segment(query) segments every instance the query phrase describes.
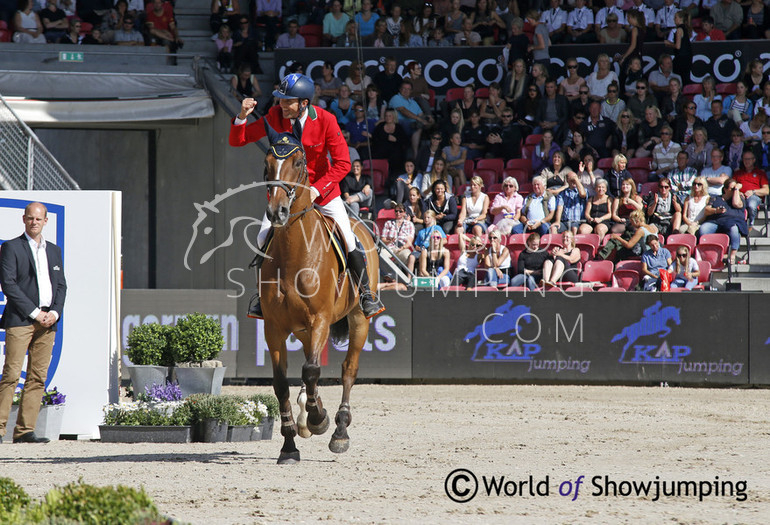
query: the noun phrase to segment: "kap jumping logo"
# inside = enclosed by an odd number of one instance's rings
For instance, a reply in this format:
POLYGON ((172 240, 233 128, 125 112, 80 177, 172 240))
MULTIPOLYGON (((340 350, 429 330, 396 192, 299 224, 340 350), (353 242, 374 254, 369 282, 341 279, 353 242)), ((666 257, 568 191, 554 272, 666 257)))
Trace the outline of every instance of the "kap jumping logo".
MULTIPOLYGON (((626 339, 618 362, 628 365, 672 365, 678 368, 676 374, 697 373, 702 375, 725 374, 736 376, 742 372, 743 362, 725 362, 722 358, 718 361, 697 361, 693 359, 693 348, 687 345, 669 343, 668 337, 673 333, 674 327, 681 326, 681 309, 673 306, 662 307, 662 302, 658 301, 644 310, 640 320, 626 327, 619 333, 614 335, 610 342, 615 343, 626 339)), ((680 330, 676 336, 681 337, 680 330)))
POLYGON ((509 300, 486 317, 482 323, 476 327, 464 337, 466 344, 476 340, 472 361, 528 361, 541 350, 541 346, 535 343, 519 341, 518 335, 522 324, 528 324, 532 322, 531 308, 522 305, 516 306, 509 300))

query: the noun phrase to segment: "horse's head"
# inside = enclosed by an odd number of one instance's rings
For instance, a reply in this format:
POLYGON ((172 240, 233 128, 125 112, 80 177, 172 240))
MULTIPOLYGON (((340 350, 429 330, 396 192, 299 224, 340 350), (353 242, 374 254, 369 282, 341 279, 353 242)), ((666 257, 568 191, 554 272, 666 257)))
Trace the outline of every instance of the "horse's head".
POLYGON ((296 202, 304 202, 309 199, 310 192, 307 183, 307 172, 305 152, 301 142, 301 127, 297 119, 292 133, 278 133, 264 120, 270 146, 266 159, 266 182, 269 188, 268 197, 267 216, 273 226, 278 227, 285 226, 291 216, 292 205, 296 202))

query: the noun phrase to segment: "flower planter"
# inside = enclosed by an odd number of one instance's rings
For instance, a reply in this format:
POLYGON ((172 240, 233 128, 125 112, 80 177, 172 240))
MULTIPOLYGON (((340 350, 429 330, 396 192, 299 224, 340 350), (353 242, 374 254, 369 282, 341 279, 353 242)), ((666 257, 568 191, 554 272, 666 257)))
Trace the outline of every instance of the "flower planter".
POLYGON ((261 434, 261 440, 271 440, 273 431, 274 423, 274 418, 269 416, 264 418, 260 423, 259 427, 261 434))
POLYGON ((191 440, 191 426, 158 426, 100 425, 99 427, 102 442, 126 443, 137 443, 141 442, 160 443, 189 443, 191 440))
MULTIPOLYGON (((39 437, 45 437, 53 441, 58 440, 61 430, 65 405, 43 405, 40 409, 35 428, 35 434, 39 437)), ((12 442, 11 436, 17 421, 19 406, 14 404, 11 408, 6 426, 7 431, 6 438, 2 442, 7 443, 12 442)))
POLYGON ((193 441, 211 443, 227 441, 228 436, 228 426, 226 422, 220 422, 216 419, 210 418, 198 422, 193 425, 193 441))
POLYGON ((238 425, 234 426, 229 426, 227 434, 227 442, 257 441, 261 439, 261 432, 259 427, 255 427, 252 425, 238 425))
POLYGON ((169 375, 169 371, 168 367, 149 365, 130 365, 128 369, 133 389, 135 394, 143 394, 146 392, 145 387, 150 387, 154 384, 165 385, 169 375))
POLYGON ((181 390, 183 398, 196 393, 207 393, 215 395, 220 395, 226 367, 215 367, 211 368, 195 367, 177 367, 173 369, 174 380, 178 383, 181 390))

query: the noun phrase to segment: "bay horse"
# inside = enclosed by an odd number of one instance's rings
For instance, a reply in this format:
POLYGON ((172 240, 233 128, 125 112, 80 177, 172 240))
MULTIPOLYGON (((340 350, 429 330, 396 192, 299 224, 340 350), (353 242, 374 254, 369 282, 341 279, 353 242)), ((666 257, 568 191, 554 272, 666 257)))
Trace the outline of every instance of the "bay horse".
MULTIPOLYGON (((302 368, 302 379, 306 387, 307 429, 302 427, 302 413, 299 418, 299 434, 303 437, 324 434, 330 425, 329 417, 318 393, 317 385, 321 371, 319 360, 328 340, 339 341, 349 338, 349 346, 342 367, 343 394, 335 419, 336 427, 329 444, 331 452, 342 453, 349 449, 348 427, 352 419, 349 402, 350 392, 357 376, 360 353, 367 339, 369 324, 359 305, 358 291, 345 269, 341 267, 330 243, 323 216, 313 208, 304 149, 301 142, 301 127, 296 123, 292 133, 278 133, 265 122, 270 147, 265 160, 265 178, 268 189, 267 216, 273 227, 272 238, 264 248, 265 256, 259 277, 260 292, 264 317, 264 331, 273 367, 273 386, 280 405, 281 431, 284 441, 278 460, 279 464, 297 463, 301 457, 295 443, 298 427, 293 418, 287 376, 287 358, 286 339, 292 333, 302 342, 306 361, 302 368)), ((379 271, 375 244, 368 230, 356 221, 351 221, 352 228, 364 248, 371 287, 376 291, 379 271)))

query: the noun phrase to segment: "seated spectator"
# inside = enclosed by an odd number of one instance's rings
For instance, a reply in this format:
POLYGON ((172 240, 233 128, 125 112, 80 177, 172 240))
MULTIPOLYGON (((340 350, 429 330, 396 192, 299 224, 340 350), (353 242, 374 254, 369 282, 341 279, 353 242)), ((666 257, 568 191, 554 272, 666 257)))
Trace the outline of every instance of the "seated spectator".
POLYGON ((357 216, 361 208, 372 208, 374 203, 374 198, 372 177, 368 173, 364 173, 361 161, 357 160, 352 162, 352 171, 343 180, 341 186, 342 199, 347 203, 357 216))
POLYGON ((434 123, 432 115, 427 115, 423 113, 418 103, 412 96, 412 83, 407 79, 401 81, 399 93, 393 96, 389 102, 389 107, 399 112, 399 123, 411 137, 413 151, 416 156, 419 146, 422 130, 427 127, 431 127, 434 123))
POLYGON ((359 34, 358 33, 358 24, 353 20, 347 20, 343 34, 336 38, 334 42, 334 47, 351 47, 356 48, 363 45, 359 34))
POLYGON ((430 172, 424 174, 422 180, 421 192, 427 199, 431 194, 432 188, 434 183, 439 180, 443 181, 449 192, 452 192, 452 178, 449 174, 446 167, 446 162, 442 154, 434 160, 432 168, 430 172))
POLYGON ((372 79, 367 74, 366 76, 364 66, 356 60, 352 61, 348 70, 348 75, 343 82, 350 88, 352 98, 357 101, 363 102, 363 95, 366 88, 372 83, 372 79))
POLYGON ((152 9, 147 10, 146 17, 146 23, 147 33, 152 42, 158 45, 165 46, 170 53, 176 53, 177 50, 183 47, 183 41, 179 36, 174 18, 173 11, 164 7, 164 0, 153 0, 152 9))
POLYGON ((525 250, 519 254, 517 264, 517 270, 510 282, 510 286, 525 286, 530 290, 536 290, 537 284, 543 280, 543 270, 545 262, 549 258, 549 253, 544 249, 540 249, 539 245, 541 237, 539 233, 533 232, 527 237, 525 250))
POLYGON ((708 184, 706 178, 702 176, 698 176, 693 183, 691 192, 689 196, 684 202, 682 214, 682 223, 679 228, 679 233, 689 233, 694 235, 698 233, 701 224, 705 217, 705 208, 709 200, 709 194, 707 190, 708 184))
POLYGON ((617 197, 620 193, 620 189, 623 181, 633 177, 627 169, 627 159, 623 154, 618 154, 613 159, 611 168, 605 176, 608 182, 608 192, 613 197, 617 197))
POLYGON ((601 116, 614 122, 619 120, 620 113, 626 109, 626 105, 624 101, 618 98, 619 96, 619 87, 617 83, 611 83, 607 89, 607 96, 601 103, 601 116))
POLYGON ((513 108, 516 102, 526 95, 526 89, 530 84, 531 79, 526 70, 524 60, 518 58, 513 64, 511 70, 506 76, 503 89, 503 95, 508 107, 513 108))
POLYGON ((617 117, 612 141, 613 147, 613 155, 622 154, 627 158, 633 158, 639 145, 639 128, 633 124, 633 120, 631 112, 624 108, 617 117))
POLYGON ((436 289, 442 289, 450 285, 451 275, 449 272, 450 266, 450 252, 444 246, 444 239, 439 231, 432 231, 428 238, 429 244, 428 248, 420 250, 418 276, 423 277, 436 277, 436 289))
POLYGON ((397 62, 394 56, 388 56, 385 60, 384 69, 376 74, 373 78, 373 85, 377 86, 383 99, 390 101, 395 95, 399 93, 403 79, 397 71, 397 62))
POLYGON ((630 228, 634 229, 630 219, 632 213, 637 210, 644 211, 644 203, 642 197, 637 194, 636 185, 633 178, 627 178, 622 181, 619 192, 612 202, 612 220, 614 223, 612 229, 613 233, 621 233, 630 228))
POLYGON ((670 54, 665 53, 660 56, 658 61, 659 67, 656 71, 651 71, 648 77, 649 86, 657 97, 662 100, 663 96, 671 94, 670 80, 676 78, 679 82, 680 88, 682 81, 681 77, 673 72, 673 61, 670 54))
POLYGON ((741 192, 741 184, 731 178, 724 183, 721 196, 711 196, 705 210, 705 218, 699 230, 699 236, 712 233, 726 233, 730 239, 730 246, 729 261, 731 265, 736 263, 736 256, 740 243, 741 236, 748 236, 749 232, 745 216, 746 201, 741 192))
POLYGON ((755 143, 752 149, 756 160, 756 166, 767 173, 770 169, 770 124, 765 124, 762 128, 761 140, 755 143))
MULTIPOLYGON (((479 237, 466 237, 464 233, 459 236, 459 244, 462 252, 458 259, 456 266, 454 275, 451 281, 451 285, 456 286, 463 286, 467 289, 475 288, 476 284, 476 271, 480 264, 483 264, 485 255, 484 252, 484 241, 479 237)), ((459 0, 453 1, 459 3, 459 0)))
POLYGON ((563 187, 559 189, 558 195, 556 212, 554 221, 551 227, 551 233, 557 233, 569 231, 576 235, 581 224, 585 222, 585 210, 587 193, 576 173, 572 172, 566 177, 566 181, 563 187))
POLYGON ((567 59, 566 64, 567 75, 565 77, 559 85, 559 94, 564 96, 571 102, 579 97, 579 92, 581 87, 586 86, 586 82, 584 78, 580 77, 577 72, 578 64, 577 60, 571 57, 567 59))
POLYGON ((749 121, 743 122, 740 126, 741 131, 743 132, 744 138, 743 138, 746 148, 753 148, 756 144, 761 142, 762 138, 762 131, 768 116, 762 111, 755 114, 749 121))
POLYGON ((621 72, 619 79, 620 86, 624 93, 624 97, 628 105, 628 99, 636 94, 637 82, 644 80, 646 84, 646 76, 643 69, 641 58, 637 56, 634 56, 628 59, 628 64, 621 72))
POLYGON ((27 43, 46 44, 46 38, 43 34, 44 28, 38 15, 33 10, 33 0, 20 0, 19 9, 14 15, 13 26, 15 30, 13 37, 13 42, 18 43, 27 43))
POLYGON ((664 115, 666 120, 673 126, 674 121, 684 113, 684 106, 691 102, 682 94, 681 87, 681 82, 676 78, 672 78, 669 82, 669 91, 661 96, 660 103, 661 114, 664 115))
POLYGON ((746 85, 749 98, 754 101, 761 97, 762 93, 762 88, 765 79, 763 62, 760 60, 755 59, 750 61, 746 67, 742 80, 746 85))
POLYGON ((430 114, 434 111, 430 104, 430 88, 425 78, 422 73, 422 65, 415 60, 408 63, 407 67, 409 74, 405 77, 412 81, 413 88, 412 95, 420 106, 424 114, 430 114))
MULTIPOLYGON (((105 18, 109 16, 113 4, 112 0, 77 0, 73 0, 69 2, 60 2, 59 6, 67 15, 70 19, 77 17, 81 20, 91 24, 96 27, 101 27, 104 22, 105 18), (77 12, 72 13, 73 9, 77 12)), ((173 19, 173 9, 171 4, 164 7, 173 19)))
POLYGON ((378 48, 393 47, 394 43, 392 35, 387 30, 386 20, 380 19, 375 22, 374 32, 362 38, 363 47, 376 47, 378 48))
POLYGON ((536 176, 533 180, 533 193, 529 194, 524 201, 520 217, 520 223, 514 226, 512 233, 526 233, 537 232, 544 235, 550 231, 550 223, 555 215, 556 205, 556 197, 546 190, 546 181, 544 177, 540 176, 536 176))
POLYGON ((611 14, 606 17, 607 22, 607 26, 599 31, 599 42, 603 44, 619 44, 627 42, 627 33, 618 22, 618 16, 614 14, 611 14))
POLYGON ((587 200, 584 214, 585 218, 585 223, 580 225, 579 229, 579 233, 583 234, 596 233, 602 240, 612 226, 612 214, 611 210, 612 206, 612 200, 608 193, 608 188, 607 181, 601 178, 596 180, 594 187, 594 196, 587 200))
MULTIPOLYGON (((735 122, 723 113, 723 105, 722 100, 716 99, 711 102, 711 117, 705 121, 705 127, 708 137, 722 149, 726 148, 730 144, 732 131, 735 127, 735 122)), ((721 184, 720 186, 720 195, 721 193, 721 184)))
POLYGON ((667 123, 661 117, 660 111, 656 106, 646 107, 644 119, 640 126, 640 145, 635 154, 636 158, 650 157, 655 147, 661 143, 660 133, 663 127, 667 123))
MULTIPOLYGON (((388 31, 395 39, 398 39, 402 31, 402 27, 404 20, 401 15, 402 14, 401 7, 398 3, 393 3, 390 7, 390 15, 385 19, 388 31)), ((405 41, 401 46, 406 47, 405 41)))
POLYGON ((763 84, 762 89, 762 97, 758 98, 754 105, 754 113, 763 112, 770 117, 770 80, 769 80, 763 84))
POLYGON ((667 248, 660 246, 660 242, 657 235, 651 234, 646 237, 645 241, 648 248, 642 255, 642 268, 641 272, 642 280, 642 286, 645 291, 655 291, 660 290, 660 270, 667 270, 672 264, 672 258, 670 253, 667 248))
POLYGON ((246 98, 252 98, 256 99, 261 97, 262 93, 255 75, 252 74, 251 67, 247 64, 242 64, 238 69, 238 73, 231 78, 231 91, 234 97, 240 101, 246 98))
POLYGON ((696 116, 696 104, 685 99, 683 103, 683 113, 675 119, 673 126, 674 129, 673 140, 684 147, 692 142, 695 129, 699 128, 703 129, 704 123, 700 118, 696 116))
POLYGON ((440 145, 442 149, 449 144, 449 139, 454 132, 461 132, 464 126, 463 110, 458 107, 454 107, 450 112, 448 118, 441 119, 438 124, 438 134, 441 135, 441 141, 440 145))
POLYGON ((324 46, 329 47, 341 36, 346 32, 346 25, 351 18, 342 11, 342 2, 339 0, 331 0, 329 12, 323 17, 323 40, 324 46))
POLYGON ((408 192, 408 200, 405 206, 408 219, 415 225, 415 231, 419 233, 424 227, 424 202, 418 187, 412 186, 408 192))
POLYGON ((543 25, 547 30, 551 44, 557 44, 561 43, 565 40, 566 34, 567 12, 560 7, 562 1, 558 0, 550 0, 550 9, 544 9, 540 15, 539 19, 539 23, 543 25))
POLYGON ((266 51, 271 51, 275 48, 278 29, 282 15, 282 4, 281 0, 256 0, 256 14, 255 23, 265 26, 265 31, 263 43, 266 51))
POLYGON ((59 8, 63 10, 68 18, 77 16, 77 9, 76 0, 60 0, 58 4, 59 8))
POLYGON ((723 165, 724 154, 719 148, 713 148, 711 152, 711 166, 705 166, 701 171, 701 175, 706 179, 708 194, 716 196, 721 195, 721 190, 725 181, 732 176, 732 169, 728 166, 723 165))
POLYGON ((668 177, 671 180, 672 190, 680 201, 686 199, 690 192, 694 179, 699 174, 697 170, 689 166, 689 157, 687 151, 681 151, 677 154, 676 161, 676 167, 670 171, 668 177))
POLYGON ((688 154, 688 165, 698 171, 711 164, 711 154, 714 148, 713 143, 709 142, 707 133, 705 127, 696 127, 693 133, 693 140, 684 151, 688 154))
POLYGON ((475 110, 471 112, 469 121, 465 123, 462 133, 462 146, 467 149, 466 158, 471 159, 483 158, 487 149, 487 144, 488 128, 480 124, 480 114, 475 110))
POLYGON ((436 27, 431 31, 431 36, 427 43, 428 47, 450 47, 452 44, 446 39, 444 31, 442 27, 436 27))
POLYGON ((414 272, 415 264, 420 257, 422 252, 430 247, 431 241, 431 234, 436 233, 440 235, 442 239, 446 239, 446 234, 442 228, 436 223, 436 213, 432 210, 426 210, 423 215, 424 224, 422 229, 416 235, 414 243, 415 250, 408 259, 407 266, 411 272, 414 272))
MULTIPOLYGON (((493 82, 489 85, 488 92, 488 98, 483 99, 481 108, 479 112, 486 125, 499 125, 501 122, 501 116, 503 112, 507 107, 507 103, 502 96, 502 91, 500 86, 497 82, 493 82)), ((472 108, 469 112, 469 117, 475 109, 472 108)))
POLYGON ((597 58, 597 70, 590 74, 586 79, 586 83, 589 88, 591 99, 601 102, 607 95, 607 89, 612 82, 618 84, 618 78, 615 72, 611 70, 611 62, 609 56, 604 53, 600 53, 597 58))
POLYGON ((575 235, 571 230, 563 231, 562 238, 562 242, 563 246, 554 246, 549 252, 550 256, 544 261, 542 286, 554 286, 559 282, 570 282, 574 283, 578 282, 578 264, 581 258, 581 254, 580 249, 575 246, 575 235))
POLYGON ((743 130, 739 129, 734 129, 731 135, 731 142, 726 151, 726 156, 728 160, 728 165, 734 172, 740 168, 743 153, 746 148, 743 138, 743 130))
POLYGON ((702 19, 702 26, 696 38, 697 41, 725 41, 725 35, 721 30, 716 28, 714 18, 711 16, 707 16, 702 19))
POLYGON ((473 30, 473 20, 467 17, 463 21, 461 31, 454 34, 453 41, 453 46, 470 46, 474 47, 481 45, 481 37, 479 33, 473 30))
POLYGON ((753 227, 758 209, 770 191, 770 187, 766 173, 763 170, 756 167, 756 157, 752 151, 746 149, 742 156, 742 167, 733 173, 733 180, 739 184, 739 188, 746 200, 744 207, 747 212, 748 228, 750 232, 753 227))
POLYGON ((124 16, 121 28, 117 29, 113 32, 113 43, 122 46, 145 46, 144 38, 141 33, 134 28, 135 20, 130 14, 124 16))
POLYGON ((736 94, 725 97, 724 102, 724 107, 723 111, 727 113, 727 116, 733 120, 739 126, 744 122, 749 120, 753 114, 753 104, 748 95, 748 89, 746 83, 739 80, 736 84, 736 94))
POLYGON ((494 3, 487 0, 477 0, 474 11, 468 16, 472 21, 472 28, 481 36, 483 45, 493 45, 495 41, 494 33, 496 28, 501 36, 497 39, 502 43, 504 40, 503 36, 506 29, 506 24, 495 11, 490 4, 494 3))
POLYGON ((654 224, 660 233, 667 236, 673 233, 677 233, 680 228, 682 220, 682 207, 680 203, 682 199, 678 198, 678 195, 672 191, 672 182, 669 178, 665 177, 659 181, 658 190, 647 198, 647 220, 649 224, 654 224))
POLYGON ((298 33, 298 24, 296 20, 292 19, 287 23, 287 32, 283 33, 279 35, 275 45, 275 49, 288 48, 305 48, 306 45, 304 37, 298 33))
POLYGON ((487 269, 487 278, 485 284, 489 286, 506 286, 509 281, 509 276, 511 265, 511 259, 509 249, 505 246, 501 244, 501 236, 500 232, 496 231, 489 234, 490 245, 484 259, 484 263, 487 269))
POLYGON ((457 228, 457 234, 466 233, 478 236, 483 235, 487 230, 486 221, 489 208, 489 198, 487 194, 482 191, 484 186, 483 180, 478 176, 472 176, 470 183, 470 193, 463 198, 459 214, 457 228))
POLYGON ((696 94, 693 98, 696 108, 696 116, 705 122, 712 116, 712 103, 714 100, 721 99, 721 95, 716 93, 715 80, 710 74, 702 80, 702 93, 696 94))
POLYGON ((518 182, 515 178, 509 176, 504 179, 502 185, 504 190, 497 194, 489 207, 489 213, 493 218, 489 231, 498 231, 505 235, 510 234, 514 226, 520 222, 520 216, 523 203, 523 198, 518 192, 519 187, 518 182))
MULTIPOLYGON (((624 12, 622 8, 616 4, 616 0, 605 0, 605 7, 599 8, 596 12, 594 29, 597 36, 600 32, 600 31, 608 26, 608 17, 613 14, 618 17, 618 21, 621 26, 626 26, 626 20, 624 12)), ((594 8, 598 8, 597 4, 594 8)))
POLYGON ((551 160, 550 167, 545 167, 540 173, 541 176, 546 178, 546 186, 549 192, 556 195, 563 191, 567 188, 567 180, 569 175, 575 173, 570 167, 566 165, 564 154, 560 151, 554 151, 551 156, 551 160))
POLYGON ((453 181, 453 187, 458 188, 466 184, 466 176, 464 171, 464 167, 467 155, 467 149, 461 145, 461 136, 459 132, 455 132, 450 137, 450 144, 442 149, 443 156, 446 162, 447 170, 453 181))
POLYGON ((570 110, 574 118, 582 114, 583 121, 588 114, 590 109, 590 104, 592 101, 589 95, 589 89, 587 85, 585 86, 581 86, 578 91, 578 97, 570 102, 570 110))
POLYGON ((328 110, 335 115, 340 126, 340 127, 345 128, 349 122, 355 120, 354 107, 354 102, 350 95, 350 90, 347 85, 341 86, 338 98, 333 100, 328 110))
POLYGON ((72 44, 77 45, 81 44, 83 37, 80 33, 81 27, 81 20, 74 18, 69 21, 69 29, 60 39, 58 43, 61 44, 72 44))
POLYGON ((762 0, 752 0, 745 11, 741 32, 743 39, 766 39, 770 38, 770 11, 762 0))
POLYGON ((586 191, 588 197, 593 197, 595 194, 595 186, 596 182, 604 177, 604 173, 603 170, 594 168, 595 162, 595 154, 588 152, 583 156, 583 160, 578 165, 578 169, 577 174, 586 191))
POLYGON ((246 64, 250 66, 252 73, 257 74, 262 72, 259 62, 259 51, 260 45, 256 33, 251 25, 247 16, 242 15, 239 19, 239 25, 233 36, 233 45, 234 65, 238 69, 241 65, 246 64))
POLYGON ((586 154, 597 155, 594 149, 586 144, 583 133, 578 128, 570 133, 572 139, 567 141, 562 149, 565 155, 566 163, 573 171, 579 171, 579 166, 586 154))
POLYGON ((421 147, 415 160, 416 171, 422 175, 429 174, 432 169, 434 160, 442 157, 441 146, 442 137, 439 133, 434 131, 431 135, 429 142, 421 147))
POLYGON ((333 100, 339 96, 339 90, 343 83, 341 79, 334 74, 334 66, 330 61, 325 61, 322 67, 322 76, 315 80, 315 84, 321 88, 321 96, 328 106, 333 100))
POLYGON ((550 130, 544 130, 540 143, 536 145, 532 154, 532 173, 539 174, 546 168, 550 169, 553 167, 552 162, 553 154, 558 151, 560 151, 560 147, 554 140, 554 133, 550 130))
POLYGON ((594 101, 590 104, 588 118, 584 121, 580 128, 583 133, 587 143, 595 149, 602 158, 610 156, 610 145, 614 131, 614 122, 611 121, 601 116, 601 103, 594 101))
POLYGON ((696 260, 690 256, 689 246, 678 246, 676 250, 676 255, 672 263, 668 269, 671 273, 673 278, 670 284, 670 288, 684 288, 691 290, 697 285, 700 272, 698 264, 696 260))
POLYGON ((448 234, 452 233, 455 229, 458 216, 458 211, 457 202, 454 196, 448 192, 447 183, 440 179, 432 183, 430 196, 426 199, 426 209, 434 211, 437 224, 448 234))
POLYGON ((381 235, 381 240, 390 251, 402 262, 406 264, 414 248, 413 243, 415 236, 415 231, 413 223, 407 219, 404 206, 400 203, 394 204, 395 219, 388 220, 384 226, 381 235))
POLYGON ((369 140, 372 135, 374 127, 374 120, 367 120, 362 103, 356 102, 353 106, 354 119, 348 121, 344 128, 350 133, 350 140, 349 145, 357 150, 359 154, 362 158, 369 158, 369 140))
POLYGON ((104 40, 102 32, 99 27, 93 27, 90 33, 86 34, 83 38, 81 43, 84 45, 103 45, 107 43, 104 40))
POLYGON ((57 7, 57 0, 46 0, 46 8, 40 11, 39 16, 44 31, 44 35, 47 42, 55 42, 65 35, 69 25, 65 12, 57 7))
POLYGON ((233 41, 231 37, 231 32, 229 26, 223 24, 220 27, 215 43, 217 47, 217 64, 220 72, 227 73, 232 73, 233 55, 232 51, 233 47, 233 41))
MULTIPOLYGON (((418 193, 420 193, 423 175, 416 171, 414 161, 407 159, 404 164, 404 173, 398 176, 396 180, 396 194, 395 203, 408 204, 410 199, 410 192, 411 188, 416 188, 418 193)), ((387 199, 384 206, 389 209, 388 203, 387 199)))
POLYGON ((501 158, 507 161, 512 158, 520 158, 521 151, 520 147, 523 135, 521 126, 513 121, 514 116, 511 109, 507 108, 502 114, 502 125, 493 127, 489 131, 487 138, 488 145, 487 150, 488 154, 495 158, 501 158))
MULTIPOLYGON (((361 8, 354 18, 359 27, 361 37, 366 37, 375 33, 376 23, 380 20, 380 16, 377 12, 373 11, 373 5, 372 0, 361 0, 361 8)), ((387 25, 383 19, 383 23, 387 30, 387 25)))
MULTIPOLYGON (((356 149, 350 146, 351 141, 350 134, 347 129, 342 129, 341 134, 343 138, 348 145, 349 154, 351 163, 356 160, 360 161, 361 157, 356 149)), ((322 103, 324 101, 319 101, 322 103)))
POLYGON ((641 123, 645 116, 647 108, 653 107, 657 107, 657 99, 649 91, 649 85, 646 79, 641 79, 636 82, 636 93, 627 100, 627 107, 631 112, 634 118, 635 123, 641 123))
POLYGON ((536 126, 532 133, 539 134, 547 130, 552 132, 558 142, 564 134, 564 126, 567 122, 569 115, 569 101, 565 96, 558 94, 556 80, 548 79, 545 85, 545 96, 540 100, 535 118, 536 126))
POLYGON ((651 169, 654 170, 650 175, 650 180, 657 180, 675 169, 677 156, 683 149, 678 143, 671 141, 673 132, 670 126, 664 125, 661 129, 660 134, 661 142, 654 147, 652 153, 651 169))
POLYGON ((402 126, 397 123, 397 112, 393 109, 388 109, 385 113, 385 120, 376 126, 372 134, 371 147, 372 158, 377 159, 386 159, 389 161, 390 175, 395 175, 400 166, 403 166, 410 141, 402 126))
POLYGON ((598 252, 598 258, 605 260, 610 259, 614 257, 618 260, 622 260, 641 257, 647 246, 646 240, 648 236, 657 234, 657 228, 653 225, 647 225, 645 222, 645 212, 641 209, 637 209, 632 212, 628 219, 628 227, 621 233, 612 233, 609 240, 598 252))
MULTIPOLYGON (((241 13, 239 0, 212 0, 211 5, 211 13, 209 21, 212 34, 218 34, 220 27, 224 24, 230 25, 231 29, 235 29, 241 13)), ((136 12, 132 14, 136 17, 136 12)))
POLYGON ((594 29, 594 14, 592 10, 586 6, 586 0, 575 0, 575 8, 568 13, 567 24, 568 41, 575 43, 595 43, 597 40, 597 34, 594 29))
POLYGON ((516 103, 515 112, 516 123, 523 128, 523 132, 529 135, 536 124, 536 117, 540 102, 542 97, 537 86, 532 85, 528 86, 526 95, 516 103))

